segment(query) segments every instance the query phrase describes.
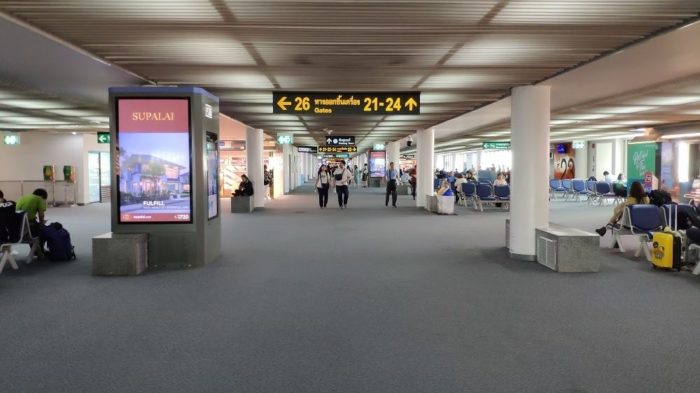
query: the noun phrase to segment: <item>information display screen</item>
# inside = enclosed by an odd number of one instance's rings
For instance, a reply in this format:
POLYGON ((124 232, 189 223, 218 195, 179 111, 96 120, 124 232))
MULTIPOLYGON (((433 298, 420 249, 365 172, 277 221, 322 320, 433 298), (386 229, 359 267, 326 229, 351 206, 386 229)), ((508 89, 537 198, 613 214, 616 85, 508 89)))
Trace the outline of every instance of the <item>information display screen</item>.
POLYGON ((117 136, 119 152, 118 193, 120 223, 192 223, 191 185, 191 156, 190 139, 189 98, 118 98, 117 103, 117 136))
POLYGON ((216 134, 210 133, 208 131, 207 136, 206 150, 207 156, 207 178, 208 200, 208 218, 212 219, 218 216, 219 198, 219 163, 218 144, 216 141, 216 134))
POLYGON ((374 151, 370 152, 369 163, 370 177, 376 178, 385 176, 386 168, 386 157, 385 152, 381 151, 379 152, 374 151))

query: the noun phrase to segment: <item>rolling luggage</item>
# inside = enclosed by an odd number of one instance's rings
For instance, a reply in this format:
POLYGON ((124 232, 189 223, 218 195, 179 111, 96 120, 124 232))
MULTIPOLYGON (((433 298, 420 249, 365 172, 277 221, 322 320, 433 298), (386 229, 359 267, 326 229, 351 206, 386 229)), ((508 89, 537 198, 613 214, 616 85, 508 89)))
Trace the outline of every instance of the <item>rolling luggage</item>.
POLYGON ((651 253, 652 257, 651 263, 657 268, 680 270, 681 267, 682 241, 680 236, 676 234, 668 232, 653 232, 653 240, 651 253))

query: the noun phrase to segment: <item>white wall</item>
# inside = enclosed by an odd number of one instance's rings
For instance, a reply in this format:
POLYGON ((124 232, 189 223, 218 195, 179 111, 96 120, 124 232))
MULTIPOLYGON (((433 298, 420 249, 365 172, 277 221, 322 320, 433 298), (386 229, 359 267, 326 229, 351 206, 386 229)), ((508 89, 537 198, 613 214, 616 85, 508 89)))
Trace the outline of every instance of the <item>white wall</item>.
MULTIPOLYGON (((20 136, 21 144, 12 146, 0 145, 0 181, 43 181, 43 165, 54 165, 56 180, 63 180, 63 165, 71 165, 76 167, 77 203, 83 203, 88 199, 87 182, 87 151, 109 151, 109 145, 97 145, 95 134, 83 134, 73 135, 69 132, 54 134, 47 132, 23 132, 20 136)), ((56 188, 57 200, 63 200, 63 190, 56 188)), ((37 183, 33 183, 24 193, 30 192, 36 187, 41 186, 37 183)), ((8 194, 8 197, 15 198, 19 196, 8 194)))
POLYGON ((614 149, 613 142, 607 141, 609 142, 595 142, 595 152, 594 150, 596 168, 595 171, 595 177, 600 180, 604 179, 603 173, 606 171, 610 172, 612 176, 614 173, 614 149))
POLYGON ((586 179, 591 176, 590 171, 591 173, 588 163, 588 148, 589 144, 585 143, 584 147, 575 150, 575 156, 574 160, 575 168, 575 177, 579 179, 586 179))

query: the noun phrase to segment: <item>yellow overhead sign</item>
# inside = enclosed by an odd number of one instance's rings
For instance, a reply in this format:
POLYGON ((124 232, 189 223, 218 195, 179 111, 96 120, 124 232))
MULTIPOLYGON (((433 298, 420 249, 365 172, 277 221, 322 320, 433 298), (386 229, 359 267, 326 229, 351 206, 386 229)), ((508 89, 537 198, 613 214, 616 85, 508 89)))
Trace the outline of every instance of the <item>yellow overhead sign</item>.
POLYGON ((300 92, 273 92, 273 113, 321 115, 344 115, 367 114, 396 115, 413 115, 420 114, 420 92, 404 92, 356 93, 300 92))
POLYGON ((319 146, 318 149, 318 153, 353 153, 357 152, 357 146, 319 146))

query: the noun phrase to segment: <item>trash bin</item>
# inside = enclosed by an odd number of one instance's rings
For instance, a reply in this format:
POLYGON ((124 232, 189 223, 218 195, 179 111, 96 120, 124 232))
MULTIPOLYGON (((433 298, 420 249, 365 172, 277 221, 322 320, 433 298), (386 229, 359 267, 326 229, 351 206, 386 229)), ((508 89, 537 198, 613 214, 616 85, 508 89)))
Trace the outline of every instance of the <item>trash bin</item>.
POLYGON ((454 206, 455 198, 453 194, 448 196, 437 196, 437 213, 440 214, 451 215, 455 214, 454 211, 454 206))

